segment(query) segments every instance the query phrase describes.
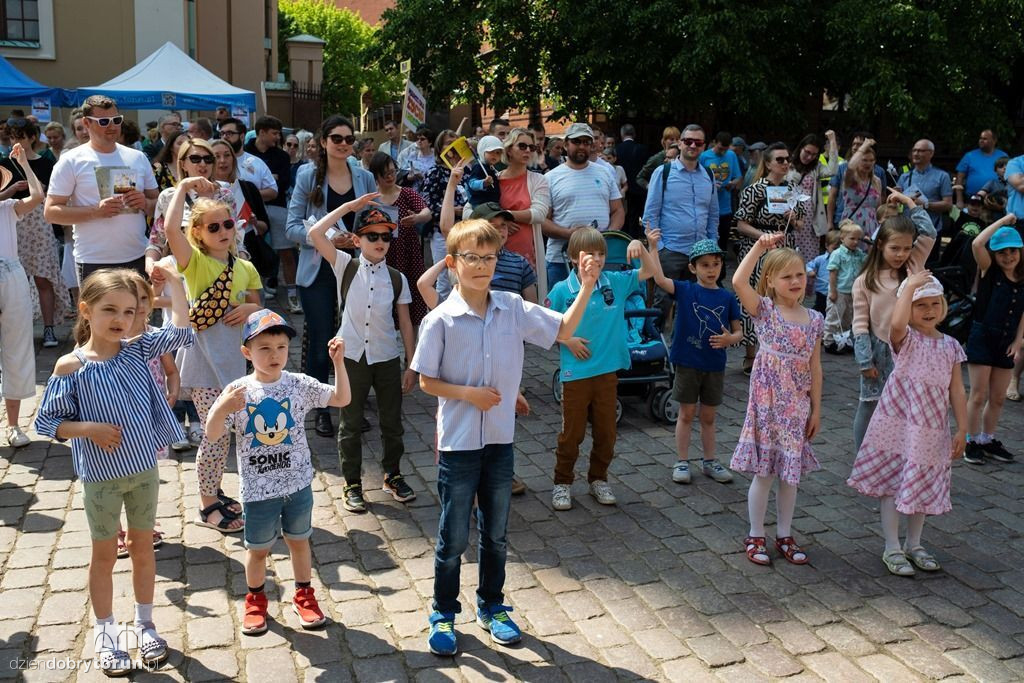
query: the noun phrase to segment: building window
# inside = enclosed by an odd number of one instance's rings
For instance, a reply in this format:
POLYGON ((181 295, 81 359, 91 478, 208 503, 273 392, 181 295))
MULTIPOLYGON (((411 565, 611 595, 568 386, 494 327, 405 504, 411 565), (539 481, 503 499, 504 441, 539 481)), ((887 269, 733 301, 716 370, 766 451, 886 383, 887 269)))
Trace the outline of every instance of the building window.
POLYGON ((40 39, 39 6, 38 0, 1 0, 0 5, 0 40, 11 41, 21 41, 38 44, 40 39))

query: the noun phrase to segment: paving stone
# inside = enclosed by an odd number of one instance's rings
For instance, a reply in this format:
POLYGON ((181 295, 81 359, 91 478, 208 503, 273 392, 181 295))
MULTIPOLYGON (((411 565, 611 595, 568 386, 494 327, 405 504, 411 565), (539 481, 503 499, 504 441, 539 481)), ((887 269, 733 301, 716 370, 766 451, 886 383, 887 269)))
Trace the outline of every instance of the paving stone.
POLYGON ((908 639, 909 635, 888 619, 875 610, 869 607, 864 607, 857 610, 853 610, 843 613, 843 619, 860 631, 872 642, 879 644, 890 643, 908 639))
POLYGON ((246 656, 246 675, 249 680, 269 680, 277 682, 297 681, 298 678, 290 650, 286 648, 274 648, 249 651, 246 656))
POLYGON ((857 657, 872 653, 876 650, 875 646, 851 628, 841 624, 830 624, 816 629, 815 634, 825 642, 843 655, 857 657))
POLYGON ((767 675, 776 678, 792 676, 804 670, 804 666, 797 660, 773 643, 765 643, 750 646, 743 648, 743 652, 748 662, 767 675))
POLYGON ((677 637, 666 629, 662 628, 654 628, 647 630, 632 633, 632 637, 649 656, 657 660, 672 660, 686 655, 690 652, 677 637))
POLYGON ((714 629, 706 619, 688 606, 682 605, 681 606, 660 610, 657 614, 662 623, 671 631, 679 637, 683 639, 708 635, 714 633, 714 629))
POLYGON ((960 672, 959 668, 953 665, 940 651, 929 644, 918 640, 913 640, 900 643, 895 643, 888 646, 888 650, 899 660, 925 677, 931 679, 944 679, 960 672))
POLYGON ((832 652, 807 655, 801 658, 809 669, 826 681, 840 683, 869 683, 875 680, 840 654, 832 652))
POLYGON ((964 610, 950 603, 947 599, 937 596, 929 596, 911 600, 912 604, 923 612, 942 624, 955 628, 967 626, 973 622, 973 618, 964 610))
POLYGON ((966 648, 969 644, 965 639, 958 635, 950 628, 940 624, 922 624, 909 629, 922 639, 944 652, 955 649, 966 648))
POLYGON ((765 625, 765 630, 779 639, 786 650, 794 655, 808 654, 822 650, 827 646, 818 638, 802 623, 798 621, 785 621, 765 625))
POLYGON ((542 569, 534 572, 535 577, 548 592, 554 594, 580 590, 583 586, 577 580, 566 574, 564 570, 557 568, 542 569))
POLYGON ((44 601, 39 612, 37 624, 44 625, 67 624, 81 622, 86 610, 86 604, 81 595, 70 593, 57 593, 52 595, 44 601))
POLYGON ((207 617, 187 620, 186 626, 189 648, 197 650, 205 648, 226 646, 234 644, 239 637, 235 626, 229 616, 207 617))
POLYGON ((768 642, 768 637, 764 630, 745 616, 736 612, 713 616, 709 620, 714 629, 735 645, 742 648, 751 645, 761 644, 768 642))
POLYGON ((695 656, 710 667, 719 667, 744 661, 744 654, 720 635, 711 635, 687 639, 686 644, 693 652, 695 656))
POLYGON ((398 683, 408 680, 401 658, 397 656, 375 657, 367 659, 358 659, 353 662, 356 680, 369 683, 376 683, 382 681, 394 681, 398 683))
POLYGON ((981 681, 993 682, 1018 680, 1004 664, 991 655, 977 648, 965 648, 946 652, 945 656, 956 665, 972 676, 981 681))
POLYGON ((232 680, 238 678, 238 662, 235 652, 230 650, 210 649, 192 654, 188 659, 187 674, 188 680, 198 682, 232 680))
POLYGON ((885 654, 873 654, 857 658, 858 665, 881 681, 915 681, 921 678, 897 660, 885 654))
POLYGON ((957 634, 963 637, 977 647, 999 659, 1008 659, 1018 657, 1024 654, 1024 645, 1007 635, 997 632, 985 624, 976 623, 967 627, 955 630, 957 634))
POLYGON ((687 657, 662 664, 662 669, 665 679, 677 683, 697 683, 718 682, 718 678, 707 670, 701 662, 695 657, 687 657))

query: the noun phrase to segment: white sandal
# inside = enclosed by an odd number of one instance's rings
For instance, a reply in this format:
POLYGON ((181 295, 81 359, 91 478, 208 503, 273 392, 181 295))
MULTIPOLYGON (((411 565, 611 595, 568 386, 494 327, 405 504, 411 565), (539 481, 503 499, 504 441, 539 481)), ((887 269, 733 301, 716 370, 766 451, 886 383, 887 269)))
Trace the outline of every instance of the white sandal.
POLYGON ((159 636, 155 628, 147 626, 137 626, 133 627, 141 661, 148 667, 152 668, 162 663, 169 657, 169 653, 166 641, 159 636))
POLYGON ((97 667, 108 677, 118 677, 128 675, 133 669, 133 662, 121 643, 120 632, 120 626, 115 623, 99 623, 94 626, 94 650, 97 667))

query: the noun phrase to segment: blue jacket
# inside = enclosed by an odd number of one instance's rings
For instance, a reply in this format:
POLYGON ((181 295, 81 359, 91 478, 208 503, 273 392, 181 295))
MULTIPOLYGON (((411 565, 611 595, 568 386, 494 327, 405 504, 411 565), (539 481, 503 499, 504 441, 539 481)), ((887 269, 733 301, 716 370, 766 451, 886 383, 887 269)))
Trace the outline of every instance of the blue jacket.
MULTIPOLYGON (((296 284, 305 287, 310 286, 318 273, 322 257, 309 242, 303 220, 311 217, 316 221, 327 214, 326 198, 328 193, 328 184, 325 177, 322 187, 322 195, 324 199, 320 206, 313 205, 311 199, 316 170, 315 163, 303 164, 298 170, 288 207, 288 216, 286 232, 288 238, 299 245, 299 255, 296 278, 296 284)), ((370 172, 358 166, 358 162, 354 156, 349 158, 349 166, 352 176, 355 198, 377 190, 375 179, 370 172)))

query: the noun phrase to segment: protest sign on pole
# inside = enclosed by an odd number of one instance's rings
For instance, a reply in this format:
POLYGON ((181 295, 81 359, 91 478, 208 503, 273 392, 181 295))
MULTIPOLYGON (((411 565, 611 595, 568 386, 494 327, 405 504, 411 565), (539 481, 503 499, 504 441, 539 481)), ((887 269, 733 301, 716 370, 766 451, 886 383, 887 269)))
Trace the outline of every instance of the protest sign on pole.
POLYGON ((409 80, 406 87, 405 100, 403 108, 403 125, 410 130, 415 130, 420 126, 424 124, 426 119, 426 101, 421 91, 409 80))

